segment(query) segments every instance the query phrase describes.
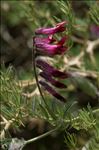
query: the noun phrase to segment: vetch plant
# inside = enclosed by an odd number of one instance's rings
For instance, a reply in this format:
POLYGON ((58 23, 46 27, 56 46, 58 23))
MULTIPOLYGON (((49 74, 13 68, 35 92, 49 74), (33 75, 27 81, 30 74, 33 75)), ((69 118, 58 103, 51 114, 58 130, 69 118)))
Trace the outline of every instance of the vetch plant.
MULTIPOLYGON (((44 12, 38 11, 37 5, 40 2, 31 1, 23 3, 28 3, 25 6, 28 20, 27 23, 30 27, 30 25, 28 21, 31 20, 31 29, 37 28, 33 37, 33 64, 34 72, 30 74, 33 76, 33 80, 27 80, 21 81, 14 76, 12 78, 11 71, 13 69, 5 69, 5 72, 2 68, 0 75, 1 85, 1 91, 0 95, 1 103, 1 121, 0 125, 1 127, 1 131, 0 136, 2 144, 2 148, 3 150, 6 143, 7 149, 10 142, 9 150, 16 149, 23 149, 25 145, 36 141, 46 137, 54 132, 57 133, 58 141, 56 137, 55 143, 51 143, 51 150, 56 145, 62 145, 62 150, 63 150, 63 141, 65 142, 67 147, 71 150, 74 149, 95 150, 99 149, 99 110, 98 106, 99 98, 99 90, 98 86, 99 82, 99 78, 98 67, 95 71, 95 68, 86 67, 86 60, 89 60, 90 66, 93 59, 98 47, 99 43, 98 39, 91 41, 87 35, 89 27, 92 34, 98 38, 98 9, 93 9, 95 5, 90 5, 93 7, 89 11, 90 17, 97 25, 93 24, 91 20, 87 21, 88 18, 83 20, 82 18, 77 19, 76 14, 77 13, 73 13, 72 3, 67 0, 65 1, 60 0, 57 4, 52 1, 51 8, 47 3, 43 5, 44 10, 40 8, 44 12), (44 126, 41 132, 36 134, 42 134, 35 137, 32 132, 30 133, 34 136, 31 139, 25 140, 25 137, 23 136, 24 139, 13 138, 9 129, 12 128, 17 132, 17 129, 20 129, 20 126, 25 126, 27 129, 27 122, 31 123, 31 119, 35 121, 36 119, 39 124, 39 120, 43 122, 44 126), (80 134, 85 131, 90 137, 86 139, 80 134), (58 137, 58 133, 62 131, 61 135, 64 135, 64 138, 59 141, 60 137, 60 133, 58 137), (45 27, 49 24, 55 24, 56 19, 57 24, 52 27, 45 27), (55 8, 55 10, 52 18, 52 8, 55 8), (90 60, 86 55, 87 51, 90 56, 90 60), (42 28, 38 28, 38 26, 45 26, 42 28), (45 15, 46 9, 49 12, 45 15), (83 29, 86 34, 82 34, 83 29), (45 127, 46 123, 44 122, 46 121, 48 126, 45 127), (85 141, 81 144, 80 146, 81 141, 85 141), (55 20, 52 20, 54 16, 55 20), (67 20, 62 22, 61 20, 67 20), (57 13, 59 15, 57 18, 57 13), (87 107, 88 102, 89 106, 87 107)), ((48 148, 44 142, 44 148, 40 144, 40 149, 44 149, 48 148)), ((33 130, 35 131, 34 125, 33 121, 33 130)))
MULTIPOLYGON (((76 103, 74 102, 73 102, 70 104, 68 104, 68 99, 54 89, 56 88, 61 89, 66 89, 67 87, 65 83, 61 82, 62 81, 65 79, 72 78, 75 80, 75 74, 72 73, 67 71, 63 72, 55 68, 50 64, 40 57, 40 56, 47 57, 45 56, 54 58, 57 54, 58 56, 65 55, 63 54, 69 50, 67 49, 69 49, 67 45, 69 36, 67 35, 64 36, 64 32, 67 30, 66 26, 67 22, 63 21, 65 22, 58 23, 55 27, 49 28, 42 28, 38 29, 35 31, 35 35, 33 38, 33 64, 36 81, 37 85, 43 100, 45 104, 46 108, 45 107, 40 105, 42 109, 42 110, 46 115, 44 116, 47 116, 47 120, 54 122, 55 129, 52 130, 48 132, 49 133, 43 136, 45 136, 54 131, 59 130, 62 128, 65 130, 69 124, 70 122, 72 127, 76 128, 75 125, 77 126, 78 125, 79 126, 79 130, 81 129, 80 124, 82 120, 83 123, 83 118, 82 119, 79 111, 78 116, 75 117, 75 114, 68 114, 70 113, 69 111, 71 107, 76 103), (68 105, 64 105, 64 107, 60 108, 62 105, 59 108, 59 113, 58 115, 53 112, 47 103, 47 99, 45 99, 41 87, 55 98, 64 104, 63 102, 68 105), (57 34, 58 35, 61 31, 61 36, 62 36, 60 40, 58 40, 55 38, 55 34, 57 34), (37 71, 35 70, 39 67, 40 71, 39 75, 37 75, 37 71), (48 118, 49 114, 51 118, 48 118), (41 79, 38 78, 40 77, 41 79)), ((86 118, 85 117, 86 126, 87 128, 91 128, 91 123, 89 123, 87 119, 93 120, 92 119, 90 116, 91 113, 89 113, 86 111, 82 112, 83 117, 85 116, 89 116, 86 118)), ((78 145, 72 145, 73 143, 72 141, 70 147, 75 147, 78 145)), ((96 125, 96 122, 94 122, 93 127, 96 125)), ((93 113, 97 111, 99 110, 94 110, 93 113)), ((88 86, 88 90, 89 88, 91 86, 88 86)), ((30 142, 32 141, 34 140, 30 140, 30 142)))
MULTIPOLYGON (((37 83, 40 91, 41 91, 39 84, 47 91, 56 98, 63 102, 66 102, 66 98, 65 98, 59 94, 59 93, 54 90, 52 86, 54 86, 61 89, 64 88, 66 88, 66 86, 65 84, 60 82, 61 81, 56 80, 56 78, 60 79, 64 79, 70 77, 70 74, 66 72, 62 72, 56 69, 52 66, 43 60, 38 57, 43 55, 43 56, 54 57, 56 55, 61 55, 65 53, 68 49, 66 46, 66 42, 68 41, 68 37, 66 35, 64 36, 58 41, 53 36, 58 33, 61 32, 63 33, 66 29, 66 27, 65 27, 67 23, 65 20, 64 22, 58 23, 55 27, 49 28, 42 28, 38 29, 35 31, 35 35, 33 39, 33 44, 34 46, 33 51, 34 51, 33 55, 36 55, 36 59, 34 56, 34 58, 35 64, 34 68, 38 67, 42 71, 38 74, 45 80, 43 82, 42 80, 38 81, 37 77, 37 73, 36 75, 37 83), (40 55, 38 56, 37 55, 38 53, 40 55), (44 37, 40 37, 41 35, 44 37), (48 84, 49 82, 50 84, 50 85, 48 84), (43 36, 48 36, 46 37, 43 36)), ((34 71, 36 71, 35 68, 34 71)), ((42 95, 44 94, 40 94, 42 95)))

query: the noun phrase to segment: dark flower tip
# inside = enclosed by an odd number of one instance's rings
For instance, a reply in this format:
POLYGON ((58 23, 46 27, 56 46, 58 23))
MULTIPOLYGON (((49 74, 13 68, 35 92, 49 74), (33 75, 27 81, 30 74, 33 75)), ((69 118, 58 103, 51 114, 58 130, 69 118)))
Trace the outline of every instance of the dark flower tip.
POLYGON ((68 87, 64 84, 54 79, 50 76, 44 72, 40 72, 40 76, 44 78, 46 81, 50 82, 50 84, 51 84, 58 88, 64 88, 68 87))
POLYGON ((36 66, 45 72, 47 72, 45 73, 49 75, 47 76, 51 76, 56 77, 61 79, 65 79, 66 78, 71 77, 71 74, 66 72, 62 72, 56 69, 44 61, 40 59, 37 59, 36 62, 36 66))
POLYGON ((64 102, 66 102, 66 99, 58 93, 51 87, 46 83, 42 81, 39 81, 39 82, 43 87, 43 88, 56 98, 61 101, 64 102))

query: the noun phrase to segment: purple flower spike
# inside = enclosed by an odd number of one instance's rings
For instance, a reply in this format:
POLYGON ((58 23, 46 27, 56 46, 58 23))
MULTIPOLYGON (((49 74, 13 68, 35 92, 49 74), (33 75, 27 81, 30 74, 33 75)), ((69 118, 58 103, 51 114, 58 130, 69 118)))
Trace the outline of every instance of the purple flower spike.
POLYGON ((65 31, 66 28, 65 27, 66 21, 59 23, 54 27, 50 28, 40 28, 35 31, 36 34, 54 34, 58 32, 62 32, 65 31))
MULTIPOLYGON (((35 31, 36 36, 33 38, 33 44, 34 48, 33 50, 34 54, 33 56, 35 57, 34 70, 36 73, 35 68, 35 64, 40 70, 41 68, 42 72, 40 72, 40 76, 46 81, 44 82, 42 81, 39 82, 44 88, 46 90, 52 95, 61 101, 65 102, 66 101, 65 98, 58 93, 50 86, 45 82, 48 82, 49 82, 49 84, 61 89, 62 88, 67 88, 67 86, 59 81, 55 79, 54 78, 54 77, 62 79, 67 79, 65 78, 71 77, 71 73, 63 72, 56 69, 52 66, 50 65, 46 62, 41 59, 35 59, 42 55, 45 56, 54 57, 56 55, 60 55, 64 53, 64 52, 68 50, 68 49, 65 45, 66 40, 67 42, 68 37, 66 36, 62 37, 60 41, 55 40, 53 37, 55 33, 62 32, 66 30, 66 26, 65 26, 67 22, 65 21, 62 22, 55 25, 57 26, 55 26, 51 28, 40 28, 35 31), (45 37, 38 36, 36 35, 42 34, 42 36, 45 35, 43 36, 45 37), (54 45, 53 43, 54 41, 54 45)), ((39 89, 40 89, 39 85, 37 84, 39 89)), ((36 74, 35 72, 35 76, 36 78, 36 74)))
POLYGON ((66 99, 58 93, 51 87, 46 83, 42 81, 39 81, 39 82, 43 87, 43 88, 49 92, 49 93, 58 99, 63 102, 66 102, 66 99))
POLYGON ((70 73, 68 73, 62 72, 56 69, 44 61, 39 59, 37 61, 36 59, 36 64, 38 68, 39 68, 45 72, 46 72, 46 75, 47 73, 50 77, 50 75, 54 77, 57 77, 63 79, 67 78, 71 76, 70 73))
POLYGON ((47 76, 49 75, 44 72, 40 72, 40 76, 44 78, 45 80, 49 82, 56 87, 61 88, 66 88, 66 85, 54 79, 50 76, 47 76))

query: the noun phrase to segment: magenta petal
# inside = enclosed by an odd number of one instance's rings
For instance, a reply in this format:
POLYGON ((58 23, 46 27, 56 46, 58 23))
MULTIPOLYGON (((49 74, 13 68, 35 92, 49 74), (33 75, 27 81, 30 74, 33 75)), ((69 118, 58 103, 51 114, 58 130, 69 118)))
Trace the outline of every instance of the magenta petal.
POLYGON ((47 55, 49 56, 52 56, 62 53, 64 50, 62 46, 60 45, 54 45, 43 43, 38 43, 40 44, 36 44, 36 48, 37 52, 41 52, 39 53, 47 55))
POLYGON ((36 37, 34 39, 34 43, 35 45, 43 43, 50 43, 52 41, 48 39, 50 38, 46 38, 36 37))
POLYGON ((38 52, 44 55, 44 54, 50 56, 58 55, 63 53, 68 49, 62 45, 59 44, 53 45, 45 43, 38 43, 37 42, 36 47, 37 52, 38 52))
POLYGON ((35 37, 33 38, 35 46, 36 45, 44 43, 48 44, 54 42, 55 40, 52 35, 48 36, 47 38, 35 37))
POLYGON ((37 43, 36 46, 36 48, 42 49, 43 51, 43 49, 48 51, 52 51, 56 49, 62 47, 59 45, 60 46, 56 45, 53 45, 45 43, 37 43))
POLYGON ((49 75, 54 76, 52 77, 57 77, 63 79, 67 78, 71 76, 69 73, 62 72, 56 69, 44 61, 40 59, 38 59, 37 61, 36 59, 36 64, 38 68, 39 68, 45 72, 49 75))
POLYGON ((47 76, 49 75, 44 72, 40 72, 40 76, 44 78, 46 81, 51 82, 49 83, 55 86, 55 87, 62 88, 66 88, 66 85, 54 79, 50 76, 47 76))
POLYGON ((51 87, 46 83, 42 81, 39 81, 39 82, 43 87, 43 88, 49 92, 49 93, 58 99, 63 102, 66 102, 66 99, 58 93, 51 87))
POLYGON ((49 28, 40 28, 35 31, 36 34, 54 34, 58 32, 62 32, 65 31, 65 26, 66 22, 64 21, 65 22, 58 23, 55 27, 49 28))

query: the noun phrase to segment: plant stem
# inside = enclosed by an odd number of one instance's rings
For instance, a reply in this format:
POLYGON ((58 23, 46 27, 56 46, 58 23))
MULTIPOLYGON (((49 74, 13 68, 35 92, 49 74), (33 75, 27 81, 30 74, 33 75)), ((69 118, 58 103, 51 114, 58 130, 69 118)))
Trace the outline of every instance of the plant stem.
POLYGON ((44 101, 45 103, 45 100, 40 87, 39 84, 38 77, 36 71, 35 56, 35 52, 34 43, 34 39, 33 42, 33 57, 32 55, 33 59, 33 65, 34 73, 36 81, 37 86, 39 90, 40 94, 42 97, 42 98, 44 101))
POLYGON ((36 69, 35 56, 35 51, 34 42, 34 38, 33 41, 33 57, 32 55, 33 61, 33 65, 34 73, 36 81, 37 86, 41 96, 45 104, 48 111, 52 118, 56 119, 56 116, 55 115, 49 108, 44 97, 41 89, 39 83, 37 74, 36 69))
POLYGON ((29 140, 25 142, 24 146, 25 146, 30 143, 34 142, 47 136, 59 129, 60 126, 56 127, 56 128, 49 131, 41 135, 29 140))

